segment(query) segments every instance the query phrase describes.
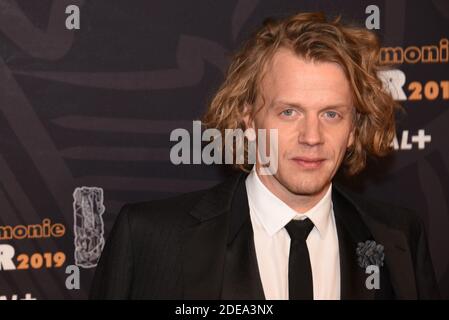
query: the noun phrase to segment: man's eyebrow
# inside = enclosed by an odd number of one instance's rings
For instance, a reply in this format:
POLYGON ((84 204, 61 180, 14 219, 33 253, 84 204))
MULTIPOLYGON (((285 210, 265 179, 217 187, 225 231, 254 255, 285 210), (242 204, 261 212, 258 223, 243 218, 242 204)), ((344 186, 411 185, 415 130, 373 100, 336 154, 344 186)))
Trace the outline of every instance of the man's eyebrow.
MULTIPOLYGON (((334 104, 327 105, 325 106, 320 108, 319 111, 322 111, 331 109, 344 110, 348 110, 348 112, 351 108, 351 105, 344 103, 336 103, 334 104)), ((283 100, 274 100, 272 105, 275 107, 282 105, 285 106, 289 106, 297 108, 303 110, 304 108, 301 104, 292 102, 290 102, 283 100)))

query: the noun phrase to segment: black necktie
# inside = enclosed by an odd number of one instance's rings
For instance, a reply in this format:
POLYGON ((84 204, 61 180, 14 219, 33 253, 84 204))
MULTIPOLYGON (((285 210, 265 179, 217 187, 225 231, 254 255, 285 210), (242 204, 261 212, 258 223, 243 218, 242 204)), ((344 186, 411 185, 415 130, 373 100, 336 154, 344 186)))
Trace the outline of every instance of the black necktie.
POLYGON ((303 220, 291 220, 285 227, 290 236, 291 240, 289 258, 289 269, 288 273, 289 279, 289 300, 313 300, 313 283, 311 265, 306 240, 311 230, 313 229, 314 225, 310 219, 307 218, 303 220))

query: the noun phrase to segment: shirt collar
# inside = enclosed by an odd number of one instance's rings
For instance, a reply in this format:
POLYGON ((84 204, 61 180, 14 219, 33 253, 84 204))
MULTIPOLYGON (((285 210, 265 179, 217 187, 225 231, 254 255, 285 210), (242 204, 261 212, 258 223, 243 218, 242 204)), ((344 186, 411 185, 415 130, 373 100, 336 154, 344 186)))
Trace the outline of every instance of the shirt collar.
POLYGON ((319 233, 321 238, 325 236, 328 228, 332 206, 331 195, 332 183, 323 198, 313 207, 303 214, 299 214, 276 196, 262 183, 256 172, 254 164, 253 169, 246 179, 246 189, 247 189, 249 205, 268 234, 272 236, 283 228, 293 219, 304 219, 307 217, 313 222, 319 233))

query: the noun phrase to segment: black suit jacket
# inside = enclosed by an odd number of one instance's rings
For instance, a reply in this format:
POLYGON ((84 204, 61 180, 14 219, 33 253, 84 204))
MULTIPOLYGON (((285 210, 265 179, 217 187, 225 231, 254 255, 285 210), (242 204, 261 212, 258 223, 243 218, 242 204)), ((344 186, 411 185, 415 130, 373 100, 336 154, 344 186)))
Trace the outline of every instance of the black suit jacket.
MULTIPOLYGON (((246 174, 241 173, 210 189, 189 193, 168 199, 124 205, 110 234, 97 267, 91 290, 90 298, 97 299, 265 299, 258 268, 245 184, 246 174)), ((332 198, 339 244, 342 299, 431 299, 439 297, 437 286, 422 222, 416 214, 406 209, 370 201, 333 183, 332 198), (380 289, 367 290, 365 283, 368 274, 358 265, 356 251, 357 243, 372 239, 384 246, 385 260, 384 266, 380 268, 380 289)))

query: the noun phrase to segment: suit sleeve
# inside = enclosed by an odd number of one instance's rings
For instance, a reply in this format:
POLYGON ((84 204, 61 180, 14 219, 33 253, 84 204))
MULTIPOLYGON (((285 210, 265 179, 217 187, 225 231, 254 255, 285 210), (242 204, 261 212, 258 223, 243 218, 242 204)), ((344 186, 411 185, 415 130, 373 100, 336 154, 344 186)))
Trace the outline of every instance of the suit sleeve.
POLYGON ((418 299, 440 299, 440 295, 438 285, 436 279, 428 245, 427 237, 424 225, 421 219, 418 217, 415 222, 415 246, 414 250, 415 262, 415 275, 417 287, 418 299))
POLYGON ((97 266, 94 278, 91 287, 89 299, 128 299, 130 296, 130 292, 132 280, 133 259, 130 227, 129 220, 129 205, 125 205, 121 210, 114 224, 104 248, 99 262, 97 266))

